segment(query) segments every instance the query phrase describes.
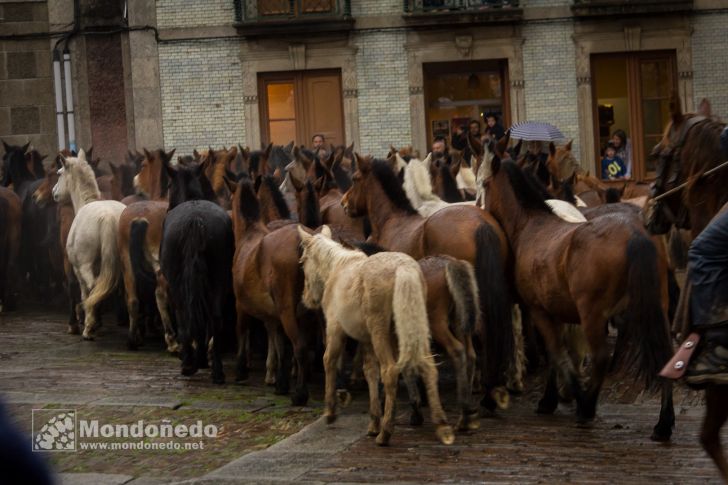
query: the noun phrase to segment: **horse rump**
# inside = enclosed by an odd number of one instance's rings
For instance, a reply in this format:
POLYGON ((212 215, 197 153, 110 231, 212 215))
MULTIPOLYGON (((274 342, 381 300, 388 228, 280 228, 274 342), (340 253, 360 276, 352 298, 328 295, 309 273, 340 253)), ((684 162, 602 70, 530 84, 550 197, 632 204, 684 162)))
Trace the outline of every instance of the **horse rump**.
POLYGON ((149 303, 155 303, 154 293, 156 288, 156 277, 154 273, 147 263, 144 251, 144 246, 149 222, 145 219, 136 219, 131 222, 129 241, 129 254, 131 267, 133 272, 137 297, 145 306, 149 303))
POLYGON ((617 363, 622 369, 634 368, 638 379, 643 380, 649 389, 655 389, 660 382, 657 375, 672 355, 668 324, 661 305, 660 287, 657 268, 657 251, 653 242, 642 234, 635 232, 627 243, 627 256, 628 272, 626 293, 629 299, 625 316, 625 321, 620 331, 625 333, 623 341, 626 348, 619 350, 617 363))

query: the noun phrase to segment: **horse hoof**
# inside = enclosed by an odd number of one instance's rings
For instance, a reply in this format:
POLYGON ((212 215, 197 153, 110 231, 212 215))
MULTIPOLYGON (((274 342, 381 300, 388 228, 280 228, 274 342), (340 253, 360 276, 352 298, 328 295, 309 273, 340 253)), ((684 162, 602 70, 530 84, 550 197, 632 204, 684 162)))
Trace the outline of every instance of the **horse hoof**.
POLYGON ((367 436, 372 437, 378 436, 380 432, 380 423, 377 421, 370 421, 367 432, 367 436))
POLYGON ((340 406, 344 408, 348 407, 352 401, 352 397, 349 391, 345 389, 337 389, 336 394, 337 392, 337 400, 340 406))
POLYGON ((593 427, 594 422, 594 418, 592 417, 581 416, 577 416, 577 421, 576 421, 578 429, 579 428, 583 428, 587 429, 593 427))
POLYGON ((491 391, 491 395, 498 409, 504 410, 508 409, 510 402, 510 396, 506 388, 500 386, 495 388, 491 391))
POLYGON ((668 442, 671 440, 672 432, 672 427, 665 427, 658 424, 654 428, 650 438, 652 441, 659 442, 668 442))
POLYGON ((454 433, 452 429, 449 425, 439 425, 436 430, 436 434, 439 440, 445 445, 452 445, 455 441, 455 437, 454 433))
POLYGON ((553 402, 545 400, 546 399, 541 399, 538 404, 537 408, 536 413, 540 415, 552 415, 556 410, 558 406, 558 401, 553 402))
POLYGON ((78 335, 81 333, 80 329, 78 325, 69 325, 68 330, 67 328, 67 333, 71 335, 78 335))
POLYGON ((306 406, 309 396, 308 397, 308 392, 300 391, 300 392, 293 393, 295 394, 291 397, 292 406, 306 406))
POLYGON ((326 415, 325 416, 327 425, 333 424, 336 420, 337 418, 336 414, 328 414, 326 415))
POLYGON ((377 436, 375 441, 378 446, 388 446, 390 438, 391 438, 391 432, 386 431, 382 430, 377 436))
POLYGON ((410 416, 409 424, 412 426, 419 426, 423 424, 424 423, 424 419, 421 413, 417 412, 412 412, 410 416))
POLYGON ((458 421, 457 427, 458 431, 473 431, 479 429, 480 425, 479 415, 476 411, 475 413, 466 414, 462 414, 458 421))
POLYGON ((183 366, 181 369, 181 374, 184 376, 188 377, 193 375, 199 370, 195 367, 189 367, 183 366))
POLYGON ((88 341, 93 341, 95 337, 89 334, 84 333, 82 336, 83 340, 88 341))
POLYGON ((223 385, 225 382, 225 376, 222 374, 218 375, 214 375, 212 376, 212 380, 213 384, 219 385, 223 385))

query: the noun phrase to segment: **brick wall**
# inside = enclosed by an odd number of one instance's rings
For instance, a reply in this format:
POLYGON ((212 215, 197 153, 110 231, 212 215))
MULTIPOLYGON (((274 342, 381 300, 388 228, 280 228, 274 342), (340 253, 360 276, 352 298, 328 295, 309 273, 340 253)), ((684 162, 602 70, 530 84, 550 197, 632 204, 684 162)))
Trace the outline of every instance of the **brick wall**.
POLYGON ((158 28, 209 26, 231 25, 234 20, 234 0, 156 0, 157 24, 158 28))
POLYGON ((385 156, 391 143, 398 147, 411 143, 411 131, 407 59, 404 49, 405 35, 404 31, 389 31, 385 32, 363 32, 358 34, 356 40, 358 48, 357 62, 358 97, 361 152, 380 157, 385 156))
POLYGON ((523 28, 523 35, 525 42, 523 46, 526 116, 528 120, 549 122, 557 126, 568 139, 574 138, 573 151, 579 153, 575 48, 572 40, 573 28, 571 21, 561 22, 537 23, 526 24, 523 28))
MULTIPOLYGON (((11 144, 22 145, 28 141, 43 154, 55 153, 57 146, 55 119, 55 104, 52 78, 50 44, 48 40, 33 40, 31 41, 10 41, 0 42, 0 138, 11 144)), ((18 2, 16 3, 0 3, 0 31, 4 34, 18 34, 48 30, 48 10, 45 2, 18 2)))
POLYGON ((711 102, 713 113, 728 121, 728 48, 726 44, 728 37, 728 13, 712 13, 694 15, 693 21, 694 31, 692 40, 693 62, 693 74, 695 103, 696 109, 702 97, 708 98, 711 102))
POLYGON ((239 40, 216 40, 163 43, 159 45, 159 56, 164 142, 166 148, 176 147, 178 154, 191 154, 193 148, 226 146, 245 141, 244 109, 242 87, 242 75, 239 57, 239 40))
POLYGON ((403 11, 403 0, 352 0, 351 3, 352 16, 357 17, 387 15, 402 15, 403 11))

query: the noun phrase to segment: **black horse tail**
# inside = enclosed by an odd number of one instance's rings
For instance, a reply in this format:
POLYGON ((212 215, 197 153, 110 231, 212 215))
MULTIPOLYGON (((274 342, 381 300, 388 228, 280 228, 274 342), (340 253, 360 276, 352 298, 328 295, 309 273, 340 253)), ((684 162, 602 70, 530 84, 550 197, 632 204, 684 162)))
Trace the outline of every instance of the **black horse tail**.
POLYGON ((143 300, 149 300, 150 293, 152 302, 154 298, 154 292, 156 288, 156 278, 152 270, 147 263, 144 252, 145 240, 149 222, 145 219, 136 219, 132 221, 130 228, 129 249, 130 264, 135 283, 135 289, 137 298, 143 300))
POLYGON ((634 368, 638 379, 644 380, 646 386, 653 390, 659 383, 658 374, 672 355, 673 350, 671 345, 668 324, 661 305, 661 297, 657 266, 657 251, 653 242, 645 235, 635 232, 627 243, 628 280, 626 293, 629 299, 626 315, 626 322, 621 330, 625 332, 625 340, 626 348, 620 354, 620 365, 624 368, 634 368))
POLYGON ((210 313, 207 300, 208 290, 208 270, 205 255, 205 250, 207 242, 207 231, 203 219, 198 216, 193 216, 184 223, 184 240, 181 244, 181 269, 177 283, 175 303, 181 305, 188 324, 178 322, 179 327, 180 341, 184 342, 193 339, 197 340, 198 349, 206 348, 207 322, 210 313))
POLYGON ((501 243, 497 234, 491 225, 483 222, 476 230, 475 235, 476 248, 475 271, 479 295, 480 309, 482 313, 484 362, 483 377, 485 386, 491 388, 504 383, 506 371, 514 364, 514 350, 515 346, 511 316, 511 306, 503 263, 501 259, 501 243))
POLYGON ((480 309, 479 305, 477 283, 473 268, 468 262, 459 260, 452 260, 447 263, 445 270, 447 284, 454 303, 454 313, 464 335, 468 337, 474 332, 478 318, 480 317, 480 309))

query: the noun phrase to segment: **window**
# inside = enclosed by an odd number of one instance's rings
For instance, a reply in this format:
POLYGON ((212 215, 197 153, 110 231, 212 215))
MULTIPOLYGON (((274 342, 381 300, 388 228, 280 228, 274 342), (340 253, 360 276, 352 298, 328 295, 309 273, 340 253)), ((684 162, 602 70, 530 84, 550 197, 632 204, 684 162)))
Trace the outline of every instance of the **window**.
POLYGON ((259 74, 259 91, 262 139, 264 143, 287 144, 291 141, 308 146, 314 134, 323 134, 327 144, 344 144, 344 127, 341 88, 341 78, 339 70, 316 70, 263 74, 259 74))
POLYGON ((677 89, 677 78, 675 69, 675 53, 671 51, 597 55, 593 55, 591 60, 594 98, 595 140, 595 150, 598 160, 602 160, 602 152, 616 130, 622 130, 626 133, 631 149, 631 160, 628 161, 631 166, 632 178, 640 181, 655 178, 655 164, 648 160, 648 155, 661 138, 665 127, 669 120, 669 100, 672 92, 677 89))

